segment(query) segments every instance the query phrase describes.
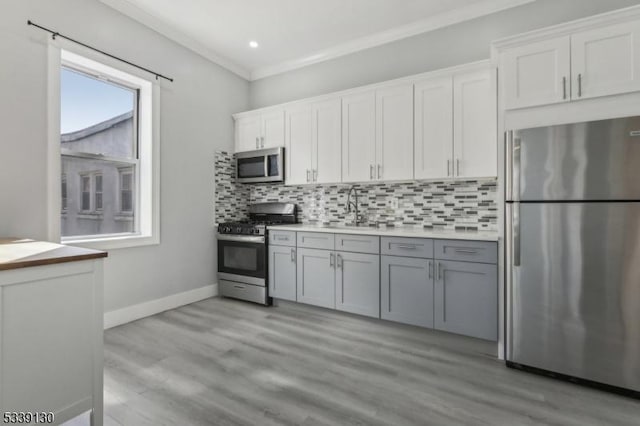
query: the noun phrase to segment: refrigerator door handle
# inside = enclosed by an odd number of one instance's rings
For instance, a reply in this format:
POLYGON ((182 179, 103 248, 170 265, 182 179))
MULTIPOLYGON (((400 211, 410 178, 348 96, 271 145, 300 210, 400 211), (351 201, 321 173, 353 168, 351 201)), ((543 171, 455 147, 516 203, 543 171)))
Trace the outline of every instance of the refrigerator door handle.
POLYGON ((511 177, 512 196, 511 201, 520 201, 520 182, 521 154, 521 140, 516 134, 515 133, 512 138, 513 140, 512 159, 512 170, 511 177))
POLYGON ((519 203, 514 203, 512 206, 512 224, 511 222, 512 242, 513 245, 512 250, 512 256, 513 266, 521 266, 520 231, 520 207, 519 203))

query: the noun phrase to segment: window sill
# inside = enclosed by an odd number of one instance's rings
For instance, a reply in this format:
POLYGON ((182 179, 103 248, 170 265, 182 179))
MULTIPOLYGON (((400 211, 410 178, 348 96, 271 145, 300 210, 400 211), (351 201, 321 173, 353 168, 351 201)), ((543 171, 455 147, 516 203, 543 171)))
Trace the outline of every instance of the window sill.
POLYGON ((142 235, 122 235, 118 236, 110 236, 90 238, 75 238, 73 237, 63 238, 61 242, 63 244, 92 249, 103 250, 111 250, 115 249, 139 247, 143 246, 158 245, 160 242, 158 236, 142 235))

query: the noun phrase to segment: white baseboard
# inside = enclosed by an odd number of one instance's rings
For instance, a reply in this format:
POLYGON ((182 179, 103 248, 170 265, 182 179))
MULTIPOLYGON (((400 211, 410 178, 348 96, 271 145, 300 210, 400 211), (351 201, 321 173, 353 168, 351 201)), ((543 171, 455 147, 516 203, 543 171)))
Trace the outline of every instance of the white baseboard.
POLYGON ((127 307, 117 310, 105 313, 104 316, 104 330, 156 314, 218 295, 218 283, 158 299, 127 307))

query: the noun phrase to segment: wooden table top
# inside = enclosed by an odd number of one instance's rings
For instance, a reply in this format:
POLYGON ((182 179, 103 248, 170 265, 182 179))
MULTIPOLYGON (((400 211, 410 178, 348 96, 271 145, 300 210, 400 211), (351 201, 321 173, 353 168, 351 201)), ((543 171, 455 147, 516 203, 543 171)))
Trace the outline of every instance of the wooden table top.
POLYGON ((0 271, 14 269, 37 266, 94 259, 107 257, 108 253, 103 251, 70 246, 48 242, 25 239, 6 237, 0 237, 0 271))

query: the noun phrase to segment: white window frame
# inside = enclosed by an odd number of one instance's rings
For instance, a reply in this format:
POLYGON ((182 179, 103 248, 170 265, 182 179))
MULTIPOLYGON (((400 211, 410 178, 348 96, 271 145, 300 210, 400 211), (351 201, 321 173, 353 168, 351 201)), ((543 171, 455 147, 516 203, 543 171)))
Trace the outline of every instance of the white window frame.
POLYGON ((49 41, 48 56, 49 77, 48 82, 48 138, 49 142, 48 159, 49 172, 48 193, 48 227, 50 240, 84 247, 107 250, 156 244, 160 244, 159 225, 159 204, 160 104, 160 84, 153 77, 135 68, 59 38, 49 41), (61 187, 60 182, 61 168, 60 125, 60 76, 62 66, 67 66, 94 76, 133 88, 139 91, 138 107, 138 164, 135 171, 134 182, 137 186, 134 192, 136 232, 132 233, 61 237, 61 187))

